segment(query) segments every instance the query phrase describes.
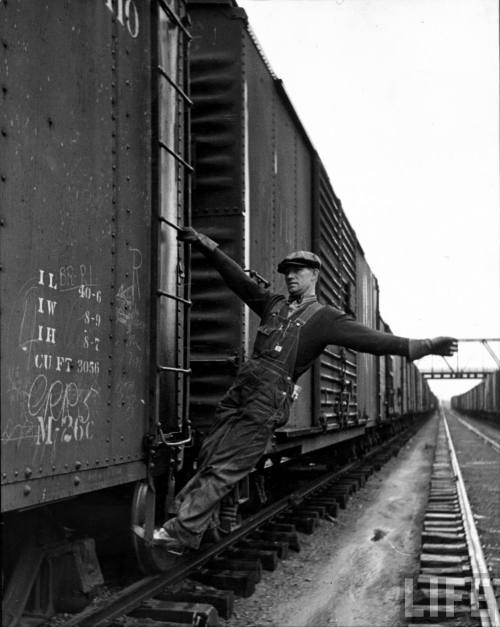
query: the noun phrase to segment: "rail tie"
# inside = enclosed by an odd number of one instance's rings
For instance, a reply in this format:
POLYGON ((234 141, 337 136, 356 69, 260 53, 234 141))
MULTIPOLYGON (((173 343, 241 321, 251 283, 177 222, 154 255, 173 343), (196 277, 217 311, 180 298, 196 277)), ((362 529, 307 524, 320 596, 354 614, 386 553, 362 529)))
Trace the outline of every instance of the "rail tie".
POLYGON ((341 469, 321 476, 245 520, 240 528, 225 536, 223 540, 179 561, 174 570, 145 578, 127 587, 106 602, 105 606, 89 608, 74 616, 65 623, 68 627, 111 627, 116 619, 124 616, 139 620, 146 618, 170 624, 216 627, 219 623, 219 617, 230 618, 235 595, 245 598, 252 594, 264 570, 276 570, 280 560, 286 559, 290 551, 300 551, 300 541, 297 532, 312 534, 322 518, 334 520, 340 508, 345 508, 351 495, 364 485, 370 475, 388 461, 413 434, 413 430, 407 429, 371 451, 363 459, 348 464, 341 469))
MULTIPOLYGON (((478 618, 482 627, 500 627, 498 607, 467 494, 444 412, 441 407, 440 412, 441 418, 438 431, 434 462, 432 468, 429 497, 424 519, 422 537, 422 550, 420 558, 420 571, 417 581, 417 588, 420 598, 418 602, 406 607, 406 614, 411 620, 408 627, 431 623, 436 625, 436 619, 462 617, 478 618)), ((410 596, 413 602, 413 589, 410 596)))

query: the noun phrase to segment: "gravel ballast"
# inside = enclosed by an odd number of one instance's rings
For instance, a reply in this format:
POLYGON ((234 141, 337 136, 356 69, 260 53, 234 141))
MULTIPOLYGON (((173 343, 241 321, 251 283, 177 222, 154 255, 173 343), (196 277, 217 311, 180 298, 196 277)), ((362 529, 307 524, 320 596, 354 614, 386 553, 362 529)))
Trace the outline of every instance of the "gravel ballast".
POLYGON ((312 536, 300 535, 302 551, 294 553, 273 572, 265 572, 252 598, 236 600, 234 615, 227 621, 221 621, 225 627, 306 627, 389 626, 404 625, 404 577, 415 577, 418 572, 421 527, 428 494, 428 488, 438 419, 435 414, 395 457, 369 479, 365 486, 350 499, 346 510, 341 510, 336 521, 323 520, 320 527, 312 536))

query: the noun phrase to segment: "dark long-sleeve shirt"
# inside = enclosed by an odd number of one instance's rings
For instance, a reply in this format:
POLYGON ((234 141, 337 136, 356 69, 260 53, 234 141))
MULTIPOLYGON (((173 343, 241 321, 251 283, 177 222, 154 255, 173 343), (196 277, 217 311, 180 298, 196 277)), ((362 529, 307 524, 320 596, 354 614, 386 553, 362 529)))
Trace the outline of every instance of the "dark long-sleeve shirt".
MULTIPOLYGON (((298 347, 294 379, 298 378, 324 350, 330 344, 346 347, 357 351, 380 355, 391 354, 409 356, 409 339, 372 329, 358 322, 351 316, 329 305, 325 305, 311 317, 301 330, 298 347)), ((263 318, 277 300, 285 299, 282 295, 270 292, 248 277, 240 266, 218 248, 209 249, 204 246, 199 247, 211 264, 220 274, 229 288, 239 296, 259 317, 263 318)))

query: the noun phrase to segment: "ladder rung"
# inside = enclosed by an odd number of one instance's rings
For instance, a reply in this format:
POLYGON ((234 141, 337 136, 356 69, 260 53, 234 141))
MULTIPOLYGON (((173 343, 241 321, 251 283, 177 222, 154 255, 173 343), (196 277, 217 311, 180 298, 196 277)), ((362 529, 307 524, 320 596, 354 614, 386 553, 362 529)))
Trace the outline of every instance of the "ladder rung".
POLYGON ((188 40, 191 40, 192 38, 191 34, 182 23, 179 17, 167 4, 164 0, 157 0, 159 5, 167 15, 169 15, 174 23, 181 29, 186 36, 188 40))
POLYGON ((182 227, 170 221, 164 217, 163 216, 159 216, 159 218, 158 218, 160 221, 165 223, 178 231, 182 231, 182 227))
POLYGON ((187 168, 190 173, 194 172, 194 168, 178 154, 173 150, 167 146, 164 142, 160 140, 158 143, 161 147, 187 168))
POLYGON ((165 297, 170 298, 179 302, 181 302, 187 305, 187 306, 191 306, 192 305, 192 301, 177 296, 169 293, 163 290, 157 290, 157 295, 165 297))
POLYGON ((158 370, 164 372, 162 371, 169 372, 177 372, 183 374, 191 374, 192 370, 178 367, 172 367, 157 365, 158 370))
POLYGON ((163 67, 159 65, 157 69, 159 72, 167 81, 185 100, 190 106, 193 106, 193 102, 180 86, 172 80, 163 67))

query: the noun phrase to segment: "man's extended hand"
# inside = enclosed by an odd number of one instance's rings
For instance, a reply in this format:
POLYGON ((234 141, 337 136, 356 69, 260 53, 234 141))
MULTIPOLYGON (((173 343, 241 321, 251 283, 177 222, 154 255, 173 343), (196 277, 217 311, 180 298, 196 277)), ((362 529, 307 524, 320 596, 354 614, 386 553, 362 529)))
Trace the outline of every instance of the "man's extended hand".
POLYGON ((177 239, 191 244, 199 241, 199 234, 194 228, 190 227, 183 227, 179 229, 177 235, 177 239))
POLYGON ((177 236, 178 240, 185 242, 192 245, 196 245, 202 249, 204 248, 211 251, 215 250, 219 245, 207 236, 202 233, 200 233, 191 227, 183 227, 179 229, 177 236))
POLYGON ((457 339, 450 337, 444 336, 440 337, 432 338, 430 341, 431 346, 430 354, 445 356, 452 356, 458 349, 458 343, 457 339))
POLYGON ((456 338, 445 336, 436 337, 436 338, 421 340, 409 340, 409 356, 410 360, 415 360, 427 355, 431 355, 452 356, 457 350, 458 346, 458 342, 456 338))

